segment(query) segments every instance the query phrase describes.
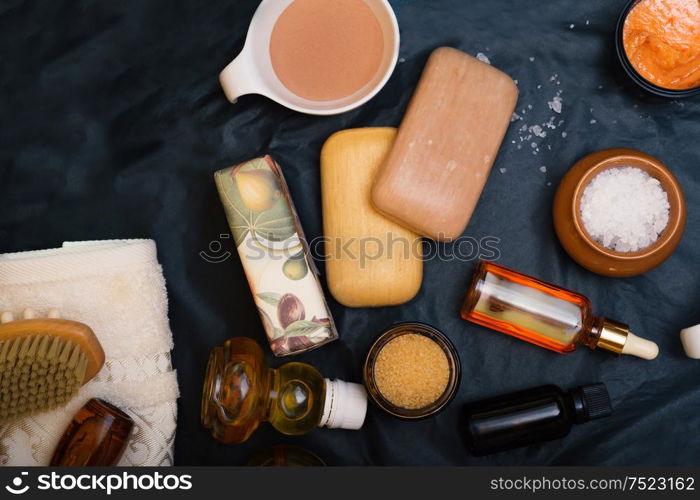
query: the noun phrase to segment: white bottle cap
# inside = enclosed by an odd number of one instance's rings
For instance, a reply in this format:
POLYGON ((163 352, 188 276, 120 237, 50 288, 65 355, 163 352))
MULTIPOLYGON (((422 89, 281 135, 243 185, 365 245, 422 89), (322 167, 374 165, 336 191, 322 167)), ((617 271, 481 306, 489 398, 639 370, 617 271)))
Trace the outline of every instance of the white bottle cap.
POLYGON ((323 414, 318 426, 323 427, 356 430, 361 428, 365 418, 367 407, 367 395, 363 386, 359 384, 351 383, 340 380, 335 380, 325 379, 326 385, 326 390, 323 414))
POLYGON ((681 339, 686 355, 691 358, 696 359, 700 359, 700 324, 695 326, 681 330, 681 339))
POLYGON ((637 336, 630 332, 629 332, 622 350, 622 354, 633 355, 648 360, 654 360, 658 355, 659 349, 657 344, 649 340, 637 336))

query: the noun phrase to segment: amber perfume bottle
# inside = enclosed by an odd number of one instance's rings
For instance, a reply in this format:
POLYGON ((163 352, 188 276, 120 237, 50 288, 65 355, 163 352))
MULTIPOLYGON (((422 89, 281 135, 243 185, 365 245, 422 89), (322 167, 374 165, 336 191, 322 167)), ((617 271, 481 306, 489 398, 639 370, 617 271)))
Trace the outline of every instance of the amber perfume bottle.
POLYGON ((248 466, 265 467, 320 467, 326 465, 321 458, 310 451, 302 447, 286 445, 276 445, 265 450, 255 453, 247 463, 248 466))
POLYGON ((324 378, 313 366, 297 362, 287 363, 276 369, 268 368, 262 349, 254 340, 244 337, 236 337, 225 342, 224 347, 215 347, 210 356, 205 379, 201 410, 201 421, 217 440, 229 444, 235 444, 245 442, 263 421, 267 421, 280 432, 289 435, 304 435, 317 427, 349 429, 360 429, 364 421, 367 405, 367 397, 363 385, 324 378))
POLYGON ((617 354, 630 354, 649 360, 654 359, 658 354, 658 347, 655 343, 632 334, 627 325, 593 315, 590 301, 582 295, 525 275, 490 262, 480 261, 477 267, 461 313, 462 318, 560 353, 571 353, 579 343, 593 349, 605 350, 617 354))

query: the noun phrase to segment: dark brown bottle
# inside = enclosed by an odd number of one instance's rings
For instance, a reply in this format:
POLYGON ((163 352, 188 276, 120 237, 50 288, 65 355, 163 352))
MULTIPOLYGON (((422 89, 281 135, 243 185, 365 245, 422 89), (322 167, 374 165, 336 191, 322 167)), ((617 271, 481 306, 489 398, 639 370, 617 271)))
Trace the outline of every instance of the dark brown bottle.
POLYGON ((547 385, 467 404, 464 409, 466 420, 466 433, 467 447, 472 454, 479 456, 524 446, 539 442, 561 438, 569 433, 573 425, 608 416, 613 412, 606 386, 602 383, 573 388, 568 393, 554 385, 547 385))
POLYGON ((116 465, 126 448, 134 423, 131 417, 116 407, 101 399, 90 399, 75 415, 58 444, 50 463, 53 466, 109 466, 116 465))

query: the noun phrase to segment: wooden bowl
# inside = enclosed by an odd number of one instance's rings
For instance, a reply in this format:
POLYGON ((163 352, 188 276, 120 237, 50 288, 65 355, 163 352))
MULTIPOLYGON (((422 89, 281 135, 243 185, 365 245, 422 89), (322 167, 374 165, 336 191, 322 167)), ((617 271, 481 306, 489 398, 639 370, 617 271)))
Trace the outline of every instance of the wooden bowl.
POLYGON ((658 266, 668 258, 678 245, 684 232, 686 220, 686 202, 680 185, 675 177, 662 162, 651 156, 636 150, 619 148, 596 152, 581 159, 569 170, 560 183, 555 196, 553 208, 553 217, 556 233, 565 250, 579 264, 597 274, 615 277, 628 277, 642 274, 658 266), (597 174, 608 168, 627 166, 640 168, 659 181, 667 194, 670 206, 669 222, 657 240, 651 245, 641 250, 633 252, 618 252, 607 248, 590 236, 586 230, 581 219, 580 200, 587 185, 597 174))

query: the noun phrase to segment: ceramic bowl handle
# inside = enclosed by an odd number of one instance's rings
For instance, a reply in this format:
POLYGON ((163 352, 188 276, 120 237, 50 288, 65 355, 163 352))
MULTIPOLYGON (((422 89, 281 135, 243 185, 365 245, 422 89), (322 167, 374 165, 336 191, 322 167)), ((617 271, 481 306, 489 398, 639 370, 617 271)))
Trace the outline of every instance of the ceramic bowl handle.
POLYGON ((256 93, 260 93, 260 84, 258 78, 258 72, 250 56, 244 50, 230 63, 226 66, 219 76, 220 83, 224 91, 227 98, 230 102, 235 102, 238 97, 248 94, 256 93))

